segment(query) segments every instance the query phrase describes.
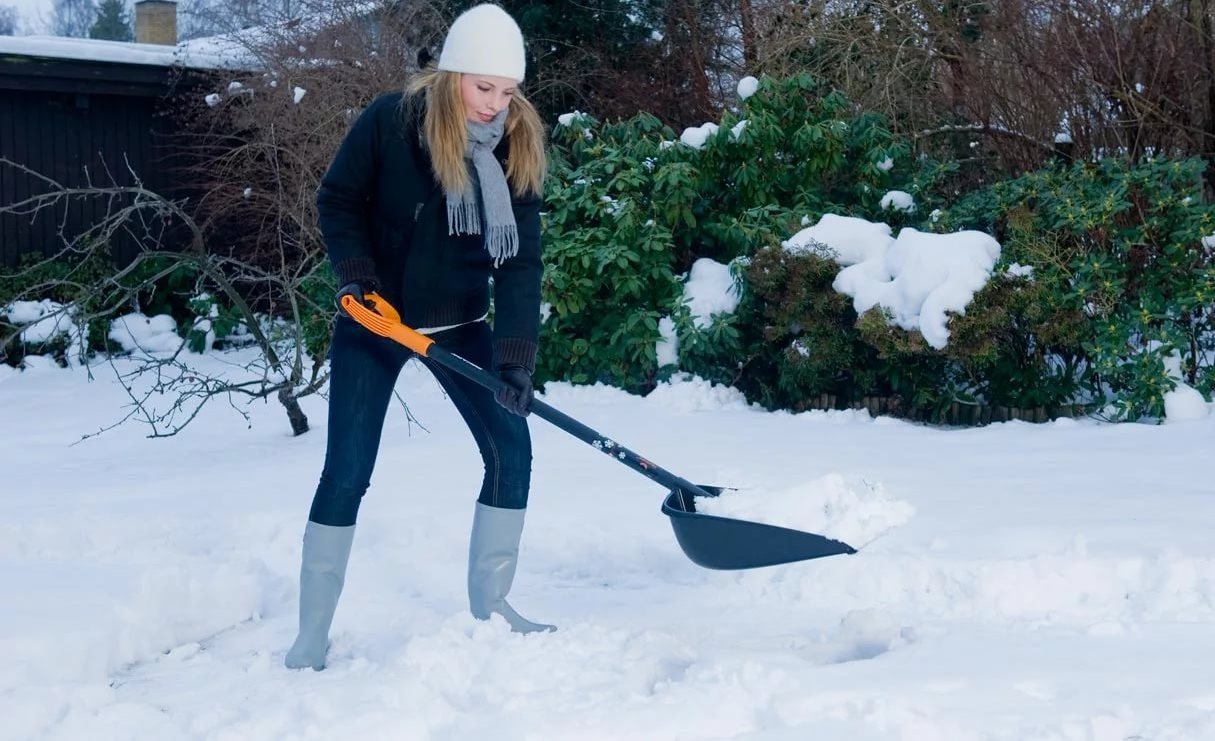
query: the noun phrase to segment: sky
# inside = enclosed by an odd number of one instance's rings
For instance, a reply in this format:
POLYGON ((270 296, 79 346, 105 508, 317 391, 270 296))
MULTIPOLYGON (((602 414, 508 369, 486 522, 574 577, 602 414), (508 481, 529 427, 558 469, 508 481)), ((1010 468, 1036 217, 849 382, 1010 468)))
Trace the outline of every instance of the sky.
POLYGON ((18 16, 18 34, 23 35, 27 34, 45 32, 46 28, 44 24, 48 22, 53 8, 53 0, 0 0, 0 5, 9 5, 17 8, 18 16))

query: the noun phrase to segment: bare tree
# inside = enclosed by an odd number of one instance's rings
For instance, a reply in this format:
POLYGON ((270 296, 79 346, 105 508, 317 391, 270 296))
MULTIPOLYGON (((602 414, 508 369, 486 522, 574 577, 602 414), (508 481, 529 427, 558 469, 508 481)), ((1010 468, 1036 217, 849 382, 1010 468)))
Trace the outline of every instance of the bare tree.
POLYGON ((88 36, 89 31, 96 20, 97 10, 94 0, 55 0, 52 13, 51 26, 52 34, 58 36, 83 38, 88 36))
POLYGON ((285 23, 299 19, 306 13, 322 12, 327 16, 329 11, 314 0, 310 3, 302 3, 298 0, 186 0, 179 5, 179 37, 186 39, 235 33, 245 30, 285 23))
MULTIPOLYGON (((174 435, 186 426, 210 399, 225 398, 239 410, 234 400, 274 397, 284 406, 295 435, 308 431, 308 422, 297 400, 319 391, 328 379, 322 365, 305 352, 308 324, 333 313, 329 298, 332 288, 322 291, 324 306, 311 298, 319 292, 308 288, 317 276, 287 269, 276 272, 207 250, 202 227, 176 202, 145 188, 134 171, 130 175, 134 185, 94 184, 90 181, 79 187, 65 186, 22 165, 0 158, 0 166, 39 182, 41 191, 17 202, 0 206, 0 212, 32 219, 44 214, 65 213, 71 202, 96 198, 107 205, 106 216, 77 234, 67 234, 61 225, 61 249, 5 278, 23 288, 10 299, 39 298, 51 292, 68 293, 76 298, 39 320, 63 319, 79 328, 75 335, 85 343, 91 323, 108 321, 138 306, 138 296, 173 272, 194 276, 194 293, 213 292, 240 317, 258 354, 239 368, 221 376, 210 376, 185 360, 186 340, 172 353, 141 352, 134 366, 120 377, 133 403, 125 419, 139 419, 150 426, 154 437, 174 435), (86 265, 106 261, 111 243, 123 232, 133 236, 142 247, 133 260, 117 271, 91 278, 86 270, 72 271, 49 280, 37 278, 46 264, 86 265), (277 306, 278 316, 265 316, 248 299, 253 287, 269 286, 286 300, 277 306)), ((0 349, 17 340, 28 326, 20 324, 0 338, 0 349)), ((86 358, 89 348, 76 348, 86 358)))
MULTIPOLYGON (((213 91, 185 100, 180 114, 183 126, 174 143, 191 164, 180 179, 196 184, 195 212, 206 231, 209 248, 271 271, 291 270, 301 275, 328 270, 315 207, 317 187, 342 137, 361 109, 379 94, 403 89, 409 69, 416 65, 416 51, 438 33, 439 23, 424 6, 413 8, 395 4, 374 5, 349 3, 326 9, 293 22, 260 28, 234 37, 250 72, 216 74, 213 91)), ((269 291, 250 297, 257 304, 273 308, 282 299, 269 291)))
MULTIPOLYGON (((948 148, 953 159, 984 157, 1010 172, 1033 168, 1058 155, 1055 138, 1068 139, 1076 156, 1125 155, 1215 156, 1215 3, 1210 0, 1134 0, 1114 4, 1103 0, 808 0, 798 3, 752 0, 759 70, 777 76, 805 70, 843 91, 860 107, 884 113, 898 131, 918 138, 924 148, 948 148)), ((1215 185, 1215 170, 1207 174, 1215 185)))
POLYGON ((15 6, 9 5, 0 5, 0 36, 10 36, 15 34, 17 29, 17 10, 15 6))

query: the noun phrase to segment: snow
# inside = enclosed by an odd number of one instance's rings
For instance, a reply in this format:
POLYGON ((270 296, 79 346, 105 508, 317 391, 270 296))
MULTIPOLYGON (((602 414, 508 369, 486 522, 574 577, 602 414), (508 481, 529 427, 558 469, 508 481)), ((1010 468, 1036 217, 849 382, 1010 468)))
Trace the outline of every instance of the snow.
POLYGON ((747 76, 739 80, 737 87, 737 93, 741 99, 745 100, 751 97, 758 90, 759 82, 754 76, 747 76))
MULTIPOLYGON (((691 481, 734 486, 757 518, 777 505, 865 546, 855 554, 744 572, 707 572, 684 558, 659 507, 662 489, 533 416, 534 487, 512 601, 525 615, 559 624, 556 634, 514 636, 500 620, 480 624, 468 616, 463 582, 468 533, 480 472, 465 426, 427 372, 411 362, 396 388, 425 432, 394 403, 383 436, 379 466, 363 508, 326 672, 288 672, 280 664, 294 634, 300 537, 326 444, 324 398, 302 400, 315 430, 293 439, 276 403, 250 405, 251 425, 222 405, 207 409, 180 436, 152 441, 131 424, 73 446, 80 436, 121 418, 129 399, 113 379, 133 362, 118 358, 113 368, 29 370, 0 372, 0 410, 17 424, 0 425, 5 517, 0 522, 0 567, 5 593, 0 619, 0 679, 5 739, 433 738, 746 739, 757 741, 810 738, 993 741, 1215 739, 1215 545, 1210 471, 1196 466, 1215 431, 1215 417, 1180 425, 1107 425, 1085 420, 944 431, 851 412, 765 413, 698 379, 679 377, 643 399, 606 387, 547 386, 545 400, 691 481)), ((203 373, 231 370, 248 355, 189 356, 203 373)))
POLYGON ((659 327, 660 338, 656 344, 656 353, 657 363, 659 367, 678 365, 678 354, 679 344, 676 329, 672 318, 668 316, 660 318, 659 327))
POLYGON ((1074 142, 1070 134, 1064 132, 1062 133, 1058 133, 1054 138, 1054 144, 1069 144, 1074 142))
POLYGON ((895 210, 907 212, 912 212, 915 210, 914 199, 909 193, 899 190, 892 190, 885 194, 881 200, 879 206, 884 210, 895 210))
POLYGON ((697 497, 695 501, 696 510, 708 514, 752 521, 821 534, 859 548, 869 544, 889 531, 906 524, 915 513, 913 506, 889 497, 881 483, 834 473, 783 490, 773 491, 728 491, 717 497, 697 497))
POLYGON ((680 137, 680 141, 686 145, 698 149, 702 148, 710 137, 714 136, 719 131, 719 127, 716 123, 709 122, 697 127, 689 127, 684 130, 680 137))
POLYGON ((669 382, 658 385, 647 397, 647 401, 669 411, 683 414, 706 411, 737 410, 746 410, 752 408, 742 393, 736 389, 718 384, 714 384, 686 373, 678 373, 673 375, 669 382))
POLYGON ((948 340, 948 312, 963 313, 977 291, 985 285, 1000 254, 1000 246, 993 238, 980 232, 965 231, 948 234, 936 234, 905 228, 893 239, 889 225, 826 213, 816 224, 801 231, 781 244, 783 248, 794 253, 820 252, 824 249, 843 267, 833 282, 834 289, 854 299, 854 308, 859 314, 879 305, 891 310, 895 324, 909 330, 919 330, 932 347, 943 348, 948 340))
POLYGON ((68 307, 48 299, 37 301, 16 301, 0 309, 0 314, 11 324, 17 327, 23 327, 19 338, 21 342, 35 344, 44 343, 61 334, 75 335, 75 326, 73 322, 75 311, 73 307, 68 307))
POLYGON ((683 300, 688 306, 692 314, 695 325, 703 328, 710 325, 714 314, 732 314, 740 303, 740 298, 728 265, 720 263, 709 258, 700 258, 693 263, 683 290, 683 300))
POLYGON ((297 106, 302 100, 308 91, 303 88, 296 86, 293 89, 293 101, 297 106))
MULTIPOLYGON (((737 308, 741 298, 729 266, 707 258, 700 258, 692 266, 684 281, 681 300, 688 307, 695 327, 705 328, 711 325, 713 316, 719 314, 732 314, 737 308)), ((670 316, 659 319, 660 336, 655 345, 658 367, 678 365, 679 343, 674 320, 670 316)))
POLYGON ((819 222, 800 231, 788 240, 782 242, 782 248, 795 254, 816 253, 825 246, 833 251, 835 261, 845 266, 861 263, 884 256, 893 243, 891 227, 883 223, 877 223, 854 217, 825 214, 820 218, 819 222))
POLYGON ((580 111, 575 110, 575 111, 558 115, 558 123, 562 126, 571 126, 575 121, 583 119, 587 115, 580 111))
POLYGON ((736 140, 741 137, 742 134, 745 130, 748 124, 748 120, 744 119, 736 123, 731 129, 732 138, 736 140))
POLYGON ((229 69, 248 65, 242 54, 243 48, 233 43, 214 39, 201 39, 182 43, 175 46, 38 35, 24 36, 0 36, 0 54, 12 54, 51 58, 155 66, 180 66, 198 69, 229 69))
POLYGON ((975 231, 964 231, 947 234, 932 234, 905 227, 884 256, 843 268, 832 285, 838 291, 854 298, 854 309, 860 314, 880 304, 892 311, 894 323, 907 330, 918 330, 932 347, 942 349, 947 343, 949 334, 947 326, 949 312, 963 314, 976 293, 985 285, 1000 254, 1000 246, 991 236, 975 231))
MULTIPOLYGON (((1205 419, 1215 411, 1215 403, 1208 404, 1200 392, 1184 382, 1180 355, 1175 351, 1165 357, 1165 371, 1175 384, 1175 388, 1164 395, 1165 422, 1170 423, 1186 422, 1205 419)), ((1159 347, 1159 342, 1152 342, 1147 346, 1150 350, 1159 347)))
POLYGON ((214 107, 222 102, 222 96, 217 93, 211 93, 206 95, 204 99, 208 107, 214 107))
POLYGON ((1164 402, 1166 422, 1173 423, 1206 419, 1211 413, 1212 405, 1207 403, 1199 391, 1181 381, 1177 381, 1176 386, 1173 390, 1165 394, 1164 402))
POLYGON ((877 168, 883 172, 887 172, 894 168, 894 163, 893 158, 887 157, 876 164, 877 168))
POLYGON ((112 323, 108 337, 128 352, 156 353, 177 351, 181 346, 183 341, 178 334, 175 320, 169 315, 160 315, 148 317, 141 313, 136 312, 118 318, 112 323))
POLYGON ((1031 266, 1022 265, 1016 262, 1012 262, 1005 271, 1005 275, 1011 278, 1020 278, 1032 279, 1035 269, 1031 266))

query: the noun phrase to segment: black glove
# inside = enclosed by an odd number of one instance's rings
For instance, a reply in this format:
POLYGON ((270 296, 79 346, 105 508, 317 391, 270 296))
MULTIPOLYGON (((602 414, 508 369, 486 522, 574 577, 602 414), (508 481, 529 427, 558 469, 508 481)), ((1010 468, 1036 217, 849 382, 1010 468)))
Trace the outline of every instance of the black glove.
POLYGON ((342 298, 347 295, 352 296, 370 309, 374 310, 374 304, 364 298, 367 294, 375 292, 376 287, 373 281, 356 280, 348 283, 340 288, 335 297, 335 301, 339 313, 349 318, 349 314, 342 305, 342 298))
POLYGON ((513 414, 526 417, 530 413, 529 407, 533 397, 533 388, 531 374, 525 367, 518 365, 507 365, 498 370, 499 377, 505 382, 505 386, 495 391, 495 398, 498 403, 513 414))

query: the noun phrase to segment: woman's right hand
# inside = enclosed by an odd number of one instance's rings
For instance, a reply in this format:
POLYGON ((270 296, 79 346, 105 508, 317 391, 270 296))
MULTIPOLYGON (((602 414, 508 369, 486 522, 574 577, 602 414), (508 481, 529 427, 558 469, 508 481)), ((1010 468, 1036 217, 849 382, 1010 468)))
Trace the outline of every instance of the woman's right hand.
POLYGON ((348 295, 353 297, 362 303, 370 309, 375 310, 374 304, 365 298, 367 295, 375 292, 376 288, 373 281, 356 280, 348 283, 340 288, 335 296, 335 301, 339 313, 346 317, 350 318, 349 314, 342 305, 342 298, 348 295))

